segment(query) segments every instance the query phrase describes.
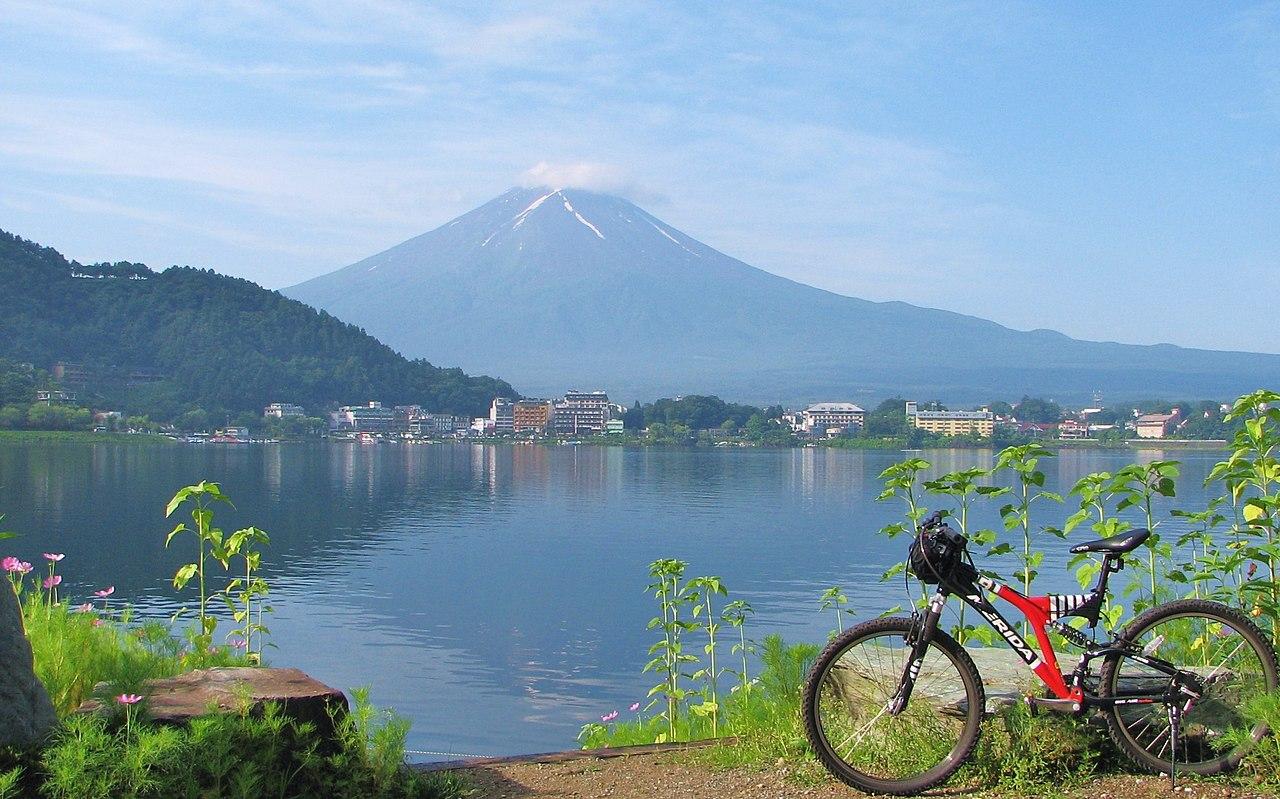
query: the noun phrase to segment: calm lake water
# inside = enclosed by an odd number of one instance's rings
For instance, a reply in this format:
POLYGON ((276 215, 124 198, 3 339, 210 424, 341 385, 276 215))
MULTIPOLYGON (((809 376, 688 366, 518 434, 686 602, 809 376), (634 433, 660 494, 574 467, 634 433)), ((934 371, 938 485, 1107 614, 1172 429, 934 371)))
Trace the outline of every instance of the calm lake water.
MULTIPOLYGON (((904 599, 902 580, 882 585, 878 575, 905 555, 904 541, 885 542, 874 531, 900 515, 899 505, 875 502, 880 470, 905 456, 899 451, 781 450, 626 450, 619 448, 457 445, 248 445, 0 444, 0 513, 21 538, 0 543, 0 552, 35 561, 44 550, 68 554, 60 569, 74 602, 106 584, 147 615, 164 616, 179 605, 168 580, 177 566, 191 559, 193 540, 179 540, 166 552, 163 506, 177 487, 204 479, 221 482, 237 506, 218 514, 226 530, 255 523, 273 535, 265 569, 273 590, 271 663, 296 666, 341 689, 369 685, 376 703, 391 705, 414 721, 409 743, 419 760, 448 759, 458 754, 496 755, 572 748, 580 725, 643 698, 654 679, 640 673, 652 635, 644 628, 656 609, 644 589, 649 561, 666 556, 690 561, 690 574, 716 574, 758 610, 748 629, 754 639, 776 631, 789 640, 822 642, 835 623, 817 612, 820 591, 842 584, 859 616, 873 616, 904 599)), ((1203 479, 1220 452, 1071 450, 1044 463, 1049 489, 1065 492, 1083 474, 1145 459, 1176 458, 1184 462, 1176 507, 1203 508, 1203 479)), ((1064 543, 1045 538, 1044 590, 1074 590, 1064 543)), ((919 453, 940 472, 992 461, 990 450, 942 450, 919 453)), ((1061 524, 1067 510, 1046 504, 1043 522, 1061 524)), ((977 522, 998 528, 995 506, 980 510, 977 522)))

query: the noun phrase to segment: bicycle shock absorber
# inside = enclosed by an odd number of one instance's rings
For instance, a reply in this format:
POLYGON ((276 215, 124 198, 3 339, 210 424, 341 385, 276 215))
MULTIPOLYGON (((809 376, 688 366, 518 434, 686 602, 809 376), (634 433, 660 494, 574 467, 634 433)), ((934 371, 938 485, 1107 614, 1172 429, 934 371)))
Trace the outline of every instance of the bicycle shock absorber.
POLYGON ((1070 643, 1083 648, 1087 648, 1092 645, 1092 641, 1081 631, 1076 628, 1058 621, 1053 621, 1048 626, 1061 635, 1070 643))

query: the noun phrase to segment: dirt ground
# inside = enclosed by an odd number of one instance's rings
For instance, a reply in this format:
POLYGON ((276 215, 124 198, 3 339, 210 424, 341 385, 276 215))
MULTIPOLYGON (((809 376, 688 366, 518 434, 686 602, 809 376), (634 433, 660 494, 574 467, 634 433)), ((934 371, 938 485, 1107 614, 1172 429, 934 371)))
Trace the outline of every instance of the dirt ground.
MULTIPOLYGON (((814 786, 801 785, 788 778, 783 769, 761 771, 744 769, 718 770, 689 762, 688 758, 670 752, 552 763, 491 764, 462 771, 477 789, 473 799, 517 799, 552 797, 571 799, 788 799, 799 796, 814 799, 847 799, 863 795, 835 781, 814 786)), ((1275 799, 1275 794, 1208 781, 1182 782, 1174 794, 1166 777, 1113 776, 1101 778, 1068 795, 1082 799, 1154 799, 1165 796, 1180 799, 1275 799)), ((927 796, 984 799, 991 793, 977 789, 943 787, 927 796)))

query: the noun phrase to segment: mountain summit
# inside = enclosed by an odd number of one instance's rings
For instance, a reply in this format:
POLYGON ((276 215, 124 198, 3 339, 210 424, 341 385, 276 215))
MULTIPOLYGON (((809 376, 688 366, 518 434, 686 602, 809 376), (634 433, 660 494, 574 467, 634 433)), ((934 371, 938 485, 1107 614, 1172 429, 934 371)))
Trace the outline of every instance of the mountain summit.
POLYGON ((286 289, 285 293, 356 324, 407 356, 457 363, 465 369, 501 374, 529 393, 550 395, 571 387, 603 387, 619 398, 647 398, 689 392, 715 392, 744 401, 797 403, 822 398, 874 399, 896 393, 965 402, 1047 393, 1061 400, 1084 399, 1097 390, 1111 397, 1223 397, 1280 381, 1280 356, 1081 341, 1050 331, 1020 332, 974 317, 896 302, 873 302, 824 291, 754 268, 697 241, 624 199, 580 189, 516 188, 445 225, 340 270, 286 289))

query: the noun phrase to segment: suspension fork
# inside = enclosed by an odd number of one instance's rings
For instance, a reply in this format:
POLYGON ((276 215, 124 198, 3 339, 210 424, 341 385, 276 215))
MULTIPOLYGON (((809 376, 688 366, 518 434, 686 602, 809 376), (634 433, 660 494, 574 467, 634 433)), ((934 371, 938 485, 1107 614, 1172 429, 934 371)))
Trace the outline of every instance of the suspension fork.
POLYGON ((889 702, 887 709, 890 714, 896 716, 905 710, 909 701, 929 646, 933 638, 947 598, 945 591, 938 590, 930 601, 923 615, 917 616, 917 621, 908 635, 907 642, 911 647, 911 656, 904 665, 897 692, 889 702))

